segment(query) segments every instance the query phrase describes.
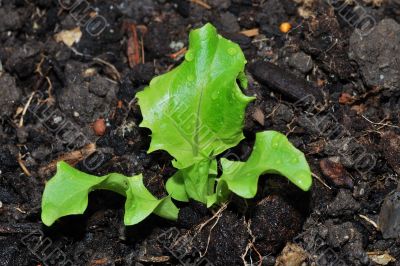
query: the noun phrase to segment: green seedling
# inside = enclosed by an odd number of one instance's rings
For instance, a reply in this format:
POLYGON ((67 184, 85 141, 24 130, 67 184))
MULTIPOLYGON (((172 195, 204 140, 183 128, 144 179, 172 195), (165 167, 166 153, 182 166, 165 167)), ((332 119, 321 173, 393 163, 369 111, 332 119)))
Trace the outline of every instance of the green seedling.
POLYGON ((152 132, 149 152, 160 150, 166 151, 174 157, 173 166, 178 170, 165 184, 170 196, 163 199, 157 199, 144 187, 141 176, 127 177, 117 174, 112 174, 102 177, 97 177, 83 173, 63 163, 59 163, 56 176, 51 179, 46 186, 42 201, 42 220, 46 225, 50 225, 59 218, 66 215, 83 213, 88 203, 88 193, 95 189, 108 189, 127 197, 124 221, 126 225, 136 224, 152 213, 173 220, 177 218, 178 210, 171 200, 186 201, 192 199, 203 203, 210 207, 215 204, 220 204, 228 200, 232 192, 244 198, 251 198, 256 195, 259 176, 268 173, 280 174, 306 192, 312 184, 311 171, 303 153, 294 147, 285 136, 278 132, 268 131, 257 133, 252 153, 246 162, 232 161, 223 158, 219 161, 222 168, 222 176, 218 172, 218 155, 235 146, 244 138, 243 131, 245 108, 255 98, 244 95, 240 87, 247 88, 247 81, 244 71, 246 61, 243 53, 238 45, 220 36, 211 24, 206 25, 190 33, 190 46, 183 63, 169 72, 153 79, 148 87, 136 94, 143 117, 142 127, 149 128, 152 132))

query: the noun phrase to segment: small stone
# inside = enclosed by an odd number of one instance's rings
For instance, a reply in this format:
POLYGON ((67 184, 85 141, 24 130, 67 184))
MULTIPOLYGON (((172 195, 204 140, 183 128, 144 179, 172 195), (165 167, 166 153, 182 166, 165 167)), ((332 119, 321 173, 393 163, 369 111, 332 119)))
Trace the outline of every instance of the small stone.
POLYGON ((224 32, 233 33, 238 32, 240 31, 240 27, 237 20, 236 16, 229 12, 225 12, 220 15, 220 19, 219 21, 222 27, 221 31, 222 30, 224 32))
POLYGON ((400 192, 396 192, 388 195, 384 201, 379 214, 378 224, 383 236, 385 239, 390 238, 400 238, 400 192))
POLYGON ((39 147, 32 152, 32 157, 37 160, 40 161, 46 160, 44 159, 51 153, 51 149, 48 147, 44 145, 40 145, 39 147))
POLYGON ((101 118, 99 119, 97 119, 93 125, 93 129, 96 135, 99 136, 103 136, 105 134, 107 126, 106 127, 105 119, 101 118))
POLYGON ((89 85, 89 91, 97 96, 101 97, 105 97, 109 91, 109 90, 113 90, 113 88, 114 87, 110 86, 110 82, 104 77, 100 76, 94 76, 89 85))
POLYGON ((305 74, 312 70, 314 66, 312 58, 308 55, 303 52, 299 52, 294 54, 289 58, 288 65, 298 70, 302 73, 305 74))
POLYGON ((389 164, 397 174, 400 174, 400 136, 393 132, 387 132, 383 134, 380 144, 383 148, 383 153, 385 158, 389 164))
POLYGON ((362 75, 367 85, 371 88, 377 86, 386 88, 392 90, 399 90, 400 86, 400 74, 399 59, 398 55, 400 54, 400 26, 394 19, 382 19, 373 29, 368 32, 360 32, 359 30, 355 30, 350 39, 349 57, 357 62, 361 70, 362 75))
POLYGON ((18 9, 7 7, 3 7, 1 8, 0 9, 0 17, 2 18, 0 21, 0 32, 4 32, 10 30, 16 30, 23 26, 24 20, 24 18, 19 14, 18 9))
POLYGON ((335 198, 333 202, 328 205, 327 210, 328 214, 332 216, 352 215, 357 212, 361 208, 360 203, 355 200, 352 196, 350 191, 343 189, 341 189, 335 198))
MULTIPOLYGON (((363 244, 364 242, 363 235, 360 231, 356 226, 356 225, 350 222, 346 222, 341 224, 333 224, 331 220, 329 220, 324 224, 329 228, 329 233, 327 239, 328 244, 335 248, 341 251, 341 255, 346 257, 356 265, 364 265, 368 261, 368 257, 364 249, 363 244)), ((317 265, 328 265, 321 262, 317 265)))
POLYGON ((4 74, 0 74, 0 116, 10 116, 14 111, 15 106, 18 102, 18 100, 20 100, 22 94, 20 90, 16 85, 16 83, 15 78, 10 75, 6 73, 2 73, 4 74))
POLYGON ((283 104, 279 104, 273 112, 274 112, 273 119, 275 124, 276 123, 289 123, 292 121, 294 114, 292 108, 287 105, 283 104))

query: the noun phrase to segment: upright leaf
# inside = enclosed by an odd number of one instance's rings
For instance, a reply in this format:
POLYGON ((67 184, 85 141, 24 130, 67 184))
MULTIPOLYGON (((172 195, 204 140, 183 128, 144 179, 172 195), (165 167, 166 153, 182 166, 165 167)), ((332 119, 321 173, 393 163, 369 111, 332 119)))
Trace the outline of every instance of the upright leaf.
POLYGON ((247 83, 242 73, 246 62, 245 58, 239 46, 217 34, 216 30, 210 23, 190 33, 190 46, 183 63, 171 71, 153 79, 148 87, 137 94, 143 118, 142 126, 152 130, 152 139, 149 152, 162 149, 171 154, 177 160, 174 164, 178 169, 183 169, 201 161, 207 160, 238 144, 243 138, 242 129, 244 121, 244 114, 246 106, 253 98, 245 96, 241 91, 236 80, 240 80, 243 86, 247 83))

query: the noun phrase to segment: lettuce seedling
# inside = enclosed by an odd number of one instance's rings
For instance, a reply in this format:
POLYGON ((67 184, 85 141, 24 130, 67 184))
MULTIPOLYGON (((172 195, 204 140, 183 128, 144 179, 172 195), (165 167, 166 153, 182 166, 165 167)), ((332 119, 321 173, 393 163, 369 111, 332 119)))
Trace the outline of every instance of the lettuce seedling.
POLYGON ((238 144, 245 137, 242 132, 246 106, 256 98, 244 95, 239 85, 244 89, 248 86, 244 70, 246 62, 243 52, 238 45, 220 36, 211 24, 206 24, 202 28, 192 31, 189 38, 190 46, 183 63, 169 72, 153 79, 147 88, 136 94, 143 117, 142 127, 148 128, 153 132, 149 152, 163 149, 174 157, 172 164, 178 171, 166 182, 166 189, 170 196, 160 199, 155 198, 144 186, 141 175, 129 177, 114 173, 102 177, 98 177, 81 172, 62 162, 58 163, 57 173, 46 185, 42 200, 42 221, 47 225, 51 225, 59 218, 67 215, 83 213, 87 206, 89 192, 96 189, 111 190, 126 197, 124 224, 131 225, 138 223, 152 213, 174 221, 178 215, 178 210, 170 198, 180 201, 196 200, 210 206, 227 201, 232 192, 245 198, 252 198, 256 195, 259 176, 268 173, 280 174, 305 191, 309 189, 312 183, 311 172, 303 153, 294 147, 283 134, 273 131, 268 131, 257 133, 252 153, 246 162, 232 161, 221 158, 222 173, 219 177, 217 156, 238 144))
POLYGON ((175 158, 173 165, 179 170, 167 182, 166 187, 169 194, 176 200, 185 201, 192 199, 211 205, 226 200, 230 191, 247 198, 255 196, 259 175, 266 173, 277 173, 285 176, 303 190, 308 190, 311 185, 311 173, 304 155, 289 143, 286 137, 278 132, 269 131, 256 134, 255 146, 252 154, 247 162, 232 162, 225 160, 221 161, 224 173, 219 179, 218 177, 216 156, 237 145, 244 137, 242 131, 246 106, 255 98, 243 95, 237 80, 244 89, 248 86, 244 70, 246 62, 243 52, 238 45, 220 36, 211 24, 207 24, 203 27, 190 33, 190 45, 184 61, 181 65, 169 72, 153 79, 148 87, 136 95, 144 118, 141 126, 149 128, 152 132, 152 139, 149 151, 165 150, 175 158))

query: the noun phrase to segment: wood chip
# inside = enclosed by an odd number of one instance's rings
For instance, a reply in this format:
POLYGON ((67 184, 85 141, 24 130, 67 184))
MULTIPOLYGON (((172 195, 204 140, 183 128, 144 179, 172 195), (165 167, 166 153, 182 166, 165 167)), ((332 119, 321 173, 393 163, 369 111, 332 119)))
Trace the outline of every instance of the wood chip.
POLYGON ((255 28, 247 30, 246 30, 239 32, 242 34, 248 37, 253 37, 259 35, 259 28, 255 28))
POLYGON ((253 113, 252 115, 253 119, 259 123, 260 125, 264 126, 265 124, 265 116, 261 109, 257 107, 253 113))
POLYGON ((171 259, 170 258, 169 256, 142 256, 137 258, 137 260, 141 262, 154 263, 162 263, 167 262, 171 259))

